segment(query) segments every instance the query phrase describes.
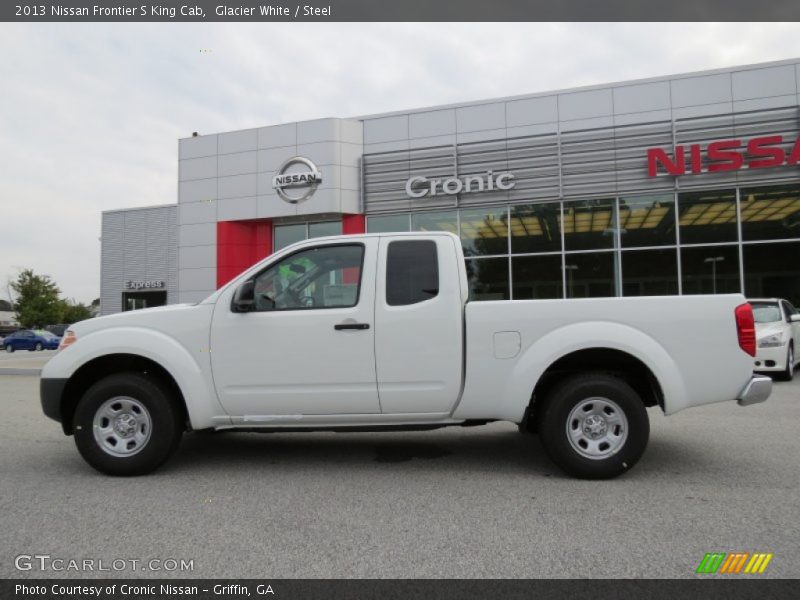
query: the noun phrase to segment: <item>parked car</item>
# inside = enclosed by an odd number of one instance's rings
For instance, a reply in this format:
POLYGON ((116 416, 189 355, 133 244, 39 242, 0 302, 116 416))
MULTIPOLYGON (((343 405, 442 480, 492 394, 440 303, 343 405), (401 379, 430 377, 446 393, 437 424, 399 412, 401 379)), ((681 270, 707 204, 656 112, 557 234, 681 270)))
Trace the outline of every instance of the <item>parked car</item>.
POLYGON ((297 243, 256 264, 199 303, 130 311, 78 322, 65 333, 62 348, 42 369, 40 388, 43 413, 61 423, 64 433, 73 436, 81 456, 97 470, 114 475, 137 475, 153 471, 174 452, 185 430, 338 431, 433 429, 448 426, 472 426, 500 420, 516 423, 524 433, 537 432, 549 457, 567 473, 584 478, 610 478, 626 472, 642 457, 650 434, 647 407, 659 407, 668 415, 693 406, 736 400, 741 407, 765 401, 771 392, 772 379, 753 375, 755 336, 752 308, 741 294, 470 302, 468 278, 460 238, 445 231, 318 238, 297 243))
POLYGON ((773 373, 779 378, 785 380, 793 379, 795 368, 798 362, 797 346, 800 341, 800 314, 796 308, 785 299, 775 298, 767 299, 751 299, 747 301, 752 305, 756 330, 757 346, 754 370, 760 372, 773 373))
POLYGON ((33 330, 36 334, 47 340, 47 342, 44 349, 58 349, 62 337, 47 330, 33 330))
POLYGON ((58 349, 61 338, 43 330, 20 330, 2 339, 2 344, 5 351, 10 353, 19 350, 40 351, 46 349, 58 349))

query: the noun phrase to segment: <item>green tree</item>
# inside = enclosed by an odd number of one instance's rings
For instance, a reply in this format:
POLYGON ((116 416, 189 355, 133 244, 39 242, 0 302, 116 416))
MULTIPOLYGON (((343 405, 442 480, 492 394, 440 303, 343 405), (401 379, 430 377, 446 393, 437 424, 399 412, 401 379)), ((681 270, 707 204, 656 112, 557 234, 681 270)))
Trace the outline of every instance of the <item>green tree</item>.
POLYGON ((77 302, 73 299, 67 300, 66 299, 61 301, 62 302, 63 310, 62 322, 68 324, 72 324, 76 322, 91 318, 93 316, 93 312, 90 306, 77 302))
POLYGON ((62 322, 64 307, 63 301, 59 299, 60 290, 48 275, 38 275, 31 269, 23 269, 15 281, 10 282, 10 286, 16 296, 13 306, 18 321, 23 328, 41 327, 50 324, 62 322))
POLYGON ((13 307, 11 303, 6 300, 0 299, 0 311, 12 311, 13 307))

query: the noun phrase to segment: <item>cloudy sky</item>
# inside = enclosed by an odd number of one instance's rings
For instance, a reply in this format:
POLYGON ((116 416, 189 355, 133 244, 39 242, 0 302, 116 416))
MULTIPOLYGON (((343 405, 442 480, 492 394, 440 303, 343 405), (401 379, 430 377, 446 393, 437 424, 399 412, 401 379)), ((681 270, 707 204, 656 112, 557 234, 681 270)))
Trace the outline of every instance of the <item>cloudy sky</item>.
POLYGON ((99 295, 100 212, 109 209, 170 203, 177 201, 177 139, 195 132, 208 133, 323 117, 344 117, 768 61, 800 57, 800 24, 177 24, 4 24, 0 24, 0 287, 0 297, 7 298, 6 282, 24 267, 53 277, 65 295, 86 303, 99 295))

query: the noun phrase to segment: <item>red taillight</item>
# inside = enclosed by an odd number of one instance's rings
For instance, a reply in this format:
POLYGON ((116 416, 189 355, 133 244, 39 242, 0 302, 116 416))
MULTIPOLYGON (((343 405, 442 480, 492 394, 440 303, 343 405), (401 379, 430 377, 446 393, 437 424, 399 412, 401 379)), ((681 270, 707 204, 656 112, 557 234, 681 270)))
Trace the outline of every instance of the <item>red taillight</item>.
POLYGON ((736 307, 735 312, 738 339, 740 347, 748 354, 755 357, 756 353, 756 342, 754 318, 752 308, 749 302, 736 307))

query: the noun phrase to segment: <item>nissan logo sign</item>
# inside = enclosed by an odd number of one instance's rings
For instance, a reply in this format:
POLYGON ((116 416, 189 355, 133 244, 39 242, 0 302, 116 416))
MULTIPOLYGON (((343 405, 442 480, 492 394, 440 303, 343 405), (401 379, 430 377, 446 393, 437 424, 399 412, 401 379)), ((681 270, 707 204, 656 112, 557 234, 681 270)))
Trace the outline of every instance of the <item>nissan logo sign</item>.
POLYGON ((273 187, 283 200, 291 204, 296 204, 304 201, 312 196, 322 181, 322 177, 315 164, 307 158, 301 157, 294 157, 284 162, 278 170, 277 174, 273 178, 273 187))

